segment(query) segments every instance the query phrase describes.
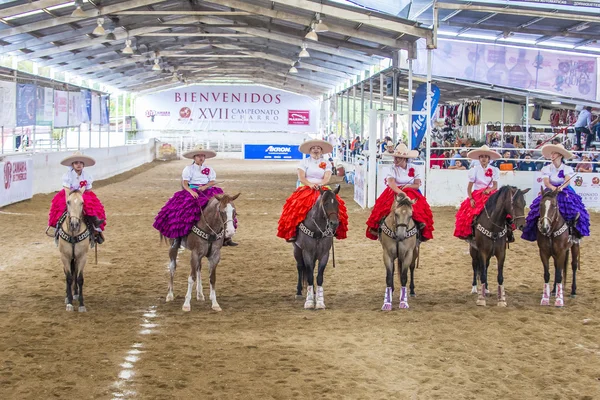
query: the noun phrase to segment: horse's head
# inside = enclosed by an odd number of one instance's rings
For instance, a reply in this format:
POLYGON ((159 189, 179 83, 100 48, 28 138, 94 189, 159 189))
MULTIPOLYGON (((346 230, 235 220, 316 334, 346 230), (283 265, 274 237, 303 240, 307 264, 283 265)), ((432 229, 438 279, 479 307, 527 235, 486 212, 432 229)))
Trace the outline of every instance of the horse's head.
POLYGON ((241 193, 234 196, 230 196, 226 194, 219 194, 214 197, 219 201, 218 210, 220 212, 222 221, 225 226, 225 237, 228 238, 232 237, 235 233, 234 218, 235 220, 236 214, 235 206, 233 201, 239 197, 241 193))
POLYGON ((393 208, 394 219, 395 225, 395 233, 397 238, 404 238, 408 229, 410 223, 412 219, 413 211, 413 204, 418 200, 411 200, 404 192, 396 194, 394 203, 393 208))
POLYGON ((511 187, 510 196, 511 194, 511 209, 512 207, 511 215, 515 224, 519 230, 522 230, 525 224, 525 207, 526 203, 525 199, 525 195, 530 189, 521 190, 515 187, 511 187))
POLYGON ((83 208, 84 202, 82 194, 79 190, 71 191, 67 199, 67 209, 69 222, 69 226, 72 234, 78 234, 81 224, 81 220, 83 217, 83 208))
POLYGON ((336 232, 339 225, 339 203, 336 196, 340 190, 340 184, 334 190, 320 189, 320 196, 319 205, 325 216, 327 221, 326 229, 330 230, 332 232, 336 232))
POLYGON ((557 199, 558 191, 546 191, 545 193, 542 187, 542 192, 543 194, 540 203, 540 216, 538 224, 538 228, 541 234, 545 236, 549 236, 552 231, 552 226, 554 221, 559 214, 558 207, 558 203, 557 199))

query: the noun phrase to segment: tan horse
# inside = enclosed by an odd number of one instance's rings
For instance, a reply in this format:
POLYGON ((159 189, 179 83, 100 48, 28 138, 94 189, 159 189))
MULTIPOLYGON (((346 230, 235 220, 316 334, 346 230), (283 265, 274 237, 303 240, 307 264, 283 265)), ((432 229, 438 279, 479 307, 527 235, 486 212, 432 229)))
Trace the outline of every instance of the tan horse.
POLYGON ((201 259, 206 256, 209 264, 210 298, 212 302, 212 309, 217 312, 222 310, 216 299, 216 269, 220 259, 220 252, 225 238, 233 236, 235 230, 233 222, 235 217, 235 207, 233 202, 241 193, 232 197, 226 194, 220 194, 213 197, 202 210, 200 219, 187 236, 170 240, 171 246, 169 253, 170 261, 169 267, 170 271, 170 277, 166 302, 174 300, 173 289, 173 283, 178 251, 181 245, 191 251, 191 270, 188 279, 188 288, 182 310, 187 312, 191 310, 191 301, 193 285, 197 280, 196 293, 197 300, 202 301, 206 300, 202 291, 201 268, 201 259))
POLYGON ((82 194, 78 189, 69 193, 67 200, 67 211, 60 219, 58 225, 57 240, 66 279, 66 311, 73 311, 73 307, 72 303, 74 298, 79 300, 79 312, 86 312, 86 308, 84 304, 83 289, 84 278, 83 273, 87 260, 87 256, 90 246, 90 232, 84 220, 83 207, 84 202, 82 194))

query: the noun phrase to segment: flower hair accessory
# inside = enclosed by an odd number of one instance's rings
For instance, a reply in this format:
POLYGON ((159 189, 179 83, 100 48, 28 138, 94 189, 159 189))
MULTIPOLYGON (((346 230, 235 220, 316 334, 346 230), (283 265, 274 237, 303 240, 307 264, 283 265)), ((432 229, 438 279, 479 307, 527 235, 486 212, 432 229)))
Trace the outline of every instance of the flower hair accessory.
POLYGON ((326 169, 326 165, 327 166, 325 162, 321 162, 319 165, 319 168, 324 169, 326 169))
POLYGON ((208 176, 210 174, 210 170, 209 168, 205 168, 200 172, 203 174, 208 176))
POLYGON ((558 177, 562 179, 566 178, 565 177, 564 170, 560 170, 558 174, 558 177))
POLYGON ((408 172, 408 176, 410 177, 414 177, 415 175, 415 170, 414 168, 410 168, 408 172))
POLYGON ((82 180, 84 181, 80 181, 79 187, 82 188, 87 186, 87 180, 82 180))
POLYGON ((493 176, 493 172, 491 168, 488 168, 485 173, 486 178, 487 177, 491 177, 493 176))

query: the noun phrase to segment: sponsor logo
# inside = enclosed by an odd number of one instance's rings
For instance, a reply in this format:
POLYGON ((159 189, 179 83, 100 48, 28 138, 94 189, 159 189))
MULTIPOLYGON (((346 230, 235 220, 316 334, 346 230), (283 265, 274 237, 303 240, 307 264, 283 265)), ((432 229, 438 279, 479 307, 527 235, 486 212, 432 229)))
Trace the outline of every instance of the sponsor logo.
POLYGON ((161 111, 151 110, 147 110, 145 111, 145 115, 148 119, 149 117, 153 123, 155 118, 157 116, 170 116, 170 111, 161 111))
POLYGON ((593 177, 592 180, 592 186, 599 186, 600 184, 600 178, 598 177, 593 177))
POLYGON ((288 125, 309 125, 310 123, 310 111, 308 110, 288 110, 288 125))
POLYGON ((4 168, 4 185, 5 189, 9 190, 12 182, 23 181, 27 179, 27 161, 20 161, 18 162, 6 162, 4 168))
POLYGON ((179 112, 180 117, 184 119, 190 118, 191 114, 191 109, 187 107, 182 107, 179 112))
POLYGON ((6 162, 4 168, 4 185, 5 189, 9 189, 11 184, 12 178, 12 166, 11 162, 6 162))
POLYGON ((579 177, 576 177, 575 181, 575 185, 579 187, 581 187, 583 184, 583 178, 581 176, 577 176, 579 177))
POLYGON ((265 152, 270 153, 290 153, 291 151, 291 147, 277 147, 270 145, 265 151, 265 152))
POLYGON ((537 180, 538 183, 541 183, 543 181, 542 177, 538 177, 537 180))

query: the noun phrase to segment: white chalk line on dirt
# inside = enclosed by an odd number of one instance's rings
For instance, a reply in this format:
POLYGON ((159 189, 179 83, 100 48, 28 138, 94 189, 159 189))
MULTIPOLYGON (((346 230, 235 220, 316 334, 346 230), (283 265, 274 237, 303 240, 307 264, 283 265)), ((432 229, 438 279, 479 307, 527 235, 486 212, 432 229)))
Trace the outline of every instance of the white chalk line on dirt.
POLYGON ((26 213, 20 213, 4 211, 0 211, 0 214, 10 215, 23 216, 31 216, 36 214, 26 213))

